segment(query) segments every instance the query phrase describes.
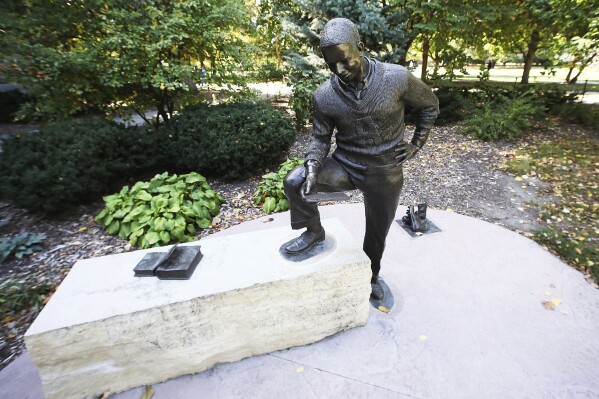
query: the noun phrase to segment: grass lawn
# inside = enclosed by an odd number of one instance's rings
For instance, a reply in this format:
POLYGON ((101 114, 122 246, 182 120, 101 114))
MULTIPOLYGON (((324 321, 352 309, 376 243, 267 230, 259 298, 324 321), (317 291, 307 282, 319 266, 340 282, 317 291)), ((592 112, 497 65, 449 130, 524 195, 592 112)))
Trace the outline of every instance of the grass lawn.
MULTIPOLYGON (((502 66, 498 65, 490 71, 490 81, 515 83, 520 81, 522 76, 523 70, 522 66, 502 66)), ((532 67, 530 74, 529 83, 564 83, 568 72, 568 68, 561 68, 557 69, 555 75, 549 75, 547 70, 542 67, 532 67)), ((599 91, 599 65, 586 68, 578 79, 578 83, 574 85, 568 85, 574 90, 582 91, 585 81, 588 80, 587 91, 599 91)), ((457 80, 478 80, 479 71, 478 66, 471 66, 466 68, 467 75, 463 75, 457 80)), ((416 76, 420 76, 421 72, 421 68, 417 68, 413 72, 416 76)), ((432 73, 432 68, 429 68, 429 73, 432 73)))

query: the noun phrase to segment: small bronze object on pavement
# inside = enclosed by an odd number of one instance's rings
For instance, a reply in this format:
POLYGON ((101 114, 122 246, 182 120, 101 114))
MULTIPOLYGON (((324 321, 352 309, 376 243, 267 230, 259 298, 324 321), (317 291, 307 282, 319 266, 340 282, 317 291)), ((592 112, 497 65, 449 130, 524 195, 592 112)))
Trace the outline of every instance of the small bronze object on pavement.
POLYGON ((428 225, 426 222, 426 216, 427 204, 418 204, 417 209, 418 210, 414 210, 414 206, 409 206, 407 210, 406 215, 402 218, 402 222, 407 226, 414 232, 426 232, 428 229, 428 225))
POLYGON ((411 237, 416 237, 442 231, 435 224, 426 217, 427 204, 423 203, 416 206, 408 206, 405 217, 404 216, 396 221, 411 237))

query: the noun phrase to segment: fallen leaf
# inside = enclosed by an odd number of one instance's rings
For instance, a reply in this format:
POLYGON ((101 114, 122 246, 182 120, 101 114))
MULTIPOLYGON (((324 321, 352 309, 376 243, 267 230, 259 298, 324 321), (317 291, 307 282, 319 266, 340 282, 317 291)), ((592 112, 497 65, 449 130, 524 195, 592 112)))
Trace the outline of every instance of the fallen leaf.
POLYGON ((522 181, 522 178, 518 176, 514 178, 516 179, 514 180, 518 181, 522 181))
POLYGON ((82 228, 78 229, 78 232, 82 232, 88 229, 86 228, 88 227, 80 227, 82 228))
POLYGON ((382 305, 381 304, 378 308, 378 310, 385 313, 389 313, 391 311, 388 308, 382 305))
POLYGON ((419 340, 424 341, 426 341, 428 337, 425 335, 420 335, 419 338, 419 340))
POLYGON ((300 373, 304 371, 304 367, 300 367, 302 366, 296 368, 296 372, 300 373))
POLYGON ((552 298, 551 301, 555 306, 556 304, 556 306, 561 304, 563 302, 560 299, 556 298, 552 298))
POLYGON ((542 306, 546 309, 549 310, 555 310, 555 304, 549 301, 541 301, 542 306))
POLYGON ((154 391, 152 387, 150 386, 145 386, 145 389, 140 399, 149 399, 153 397, 154 393, 154 391))
POLYGON ((15 320, 15 317, 11 315, 4 317, 1 322, 3 324, 5 324, 11 322, 15 320))

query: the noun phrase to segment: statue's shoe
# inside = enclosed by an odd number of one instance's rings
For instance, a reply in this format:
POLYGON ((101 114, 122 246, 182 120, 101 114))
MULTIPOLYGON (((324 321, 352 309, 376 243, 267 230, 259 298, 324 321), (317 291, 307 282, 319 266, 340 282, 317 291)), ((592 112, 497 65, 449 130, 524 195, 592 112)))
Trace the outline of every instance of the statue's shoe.
POLYGON ((375 300, 376 301, 383 301, 384 299, 384 292, 383 288, 380 283, 378 277, 373 277, 371 280, 371 296, 370 294, 371 299, 375 300))
POLYGON ((297 238, 292 241, 285 247, 285 251, 290 254, 295 254, 303 252, 311 248, 316 244, 323 241, 325 238, 325 233, 324 229, 317 233, 310 231, 306 231, 297 238))

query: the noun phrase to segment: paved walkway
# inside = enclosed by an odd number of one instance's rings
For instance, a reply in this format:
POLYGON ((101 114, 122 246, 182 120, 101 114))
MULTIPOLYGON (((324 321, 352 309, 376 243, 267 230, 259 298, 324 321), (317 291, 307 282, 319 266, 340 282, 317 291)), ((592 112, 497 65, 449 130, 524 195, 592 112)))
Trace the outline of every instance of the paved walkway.
MULTIPOLYGON (((391 227, 381 273, 395 294, 396 306, 388 315, 372 308, 367 326, 340 333, 316 343, 221 365, 200 374, 180 377, 154 386, 154 399, 231 398, 579 398, 599 398, 599 293, 575 271, 528 239, 495 225, 453 213, 431 210, 428 217, 443 231, 412 238, 396 224, 391 227), (555 310, 546 309, 541 302, 554 300, 555 310)), ((37 371, 25 353, 0 373, 0 399, 37 399, 43 397, 37 371)), ((358 241, 362 239, 364 218, 361 203, 321 207, 322 218, 338 217, 358 241)), ((288 224, 288 214, 274 215, 272 222, 264 223, 265 218, 240 225, 218 234, 230 234, 288 224)), ((114 399, 139 399, 144 388, 137 388, 113 396, 114 399)), ((403 216, 404 208, 399 208, 397 218, 403 216)))

